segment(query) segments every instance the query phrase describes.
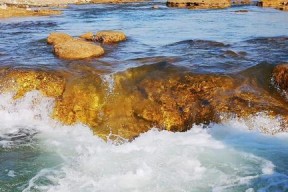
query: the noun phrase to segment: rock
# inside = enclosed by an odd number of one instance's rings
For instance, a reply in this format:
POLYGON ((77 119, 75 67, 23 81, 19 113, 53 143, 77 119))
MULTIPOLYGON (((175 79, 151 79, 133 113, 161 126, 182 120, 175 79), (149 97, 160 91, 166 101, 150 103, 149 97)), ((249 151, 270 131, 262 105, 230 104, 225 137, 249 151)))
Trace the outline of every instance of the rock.
POLYGON ((247 10, 236 10, 235 13, 246 13, 250 11, 247 10))
POLYGON ((61 14, 61 11, 55 10, 44 9, 32 10, 27 10, 26 8, 10 7, 5 7, 7 8, 2 7, 0 10, 0 18, 20 17, 38 16, 42 16, 57 15, 61 14))
POLYGON ((223 55, 223 56, 227 57, 238 58, 242 58, 246 56, 247 54, 247 53, 242 51, 238 52, 237 52, 230 50, 226 50, 223 55))
POLYGON ((232 5, 247 5, 252 4, 251 0, 232 0, 232 5))
POLYGON ((83 123, 90 126, 98 136, 105 138, 108 134, 109 136, 110 129, 105 129, 105 127, 101 126, 103 116, 105 116, 102 111, 104 99, 105 88, 99 75, 90 74, 83 77, 77 77, 69 80, 66 85, 65 90, 62 95, 62 96, 56 103, 53 115, 55 118, 66 124, 73 124, 79 122, 83 123))
POLYGON ((80 38, 90 41, 93 41, 95 38, 93 33, 91 32, 87 32, 89 33, 86 33, 80 36, 80 38))
POLYGON ((287 12, 288 8, 288 1, 286 0, 260 0, 257 4, 258 6, 267 7, 271 7, 281 10, 286 10, 287 12))
POLYGON ((230 0, 216 0, 218 1, 212 0, 168 0, 166 4, 169 7, 189 8, 190 9, 213 9, 226 8, 231 6, 231 4, 230 0))
POLYGON ((50 34, 47 39, 47 43, 50 44, 55 45, 60 43, 64 43, 68 41, 73 39, 74 38, 69 35, 65 33, 58 32, 54 32, 50 34))
POLYGON ((1 74, 0 84, 2 85, 1 93, 2 92, 12 91, 16 93, 15 94, 14 98, 20 98, 28 92, 31 91, 36 90, 40 91, 43 95, 56 98, 62 95, 65 87, 65 80, 63 76, 59 73, 54 71, 48 71, 33 69, 5 69, 1 74))
POLYGON ((60 0, 62 1, 56 0, 2 0, 0 1, 6 3, 10 5, 21 6, 28 6, 26 5, 32 6, 43 7, 52 6, 56 6, 60 5, 61 6, 69 4, 73 4, 79 1, 77 0, 60 0))
POLYGON ((288 91, 288 64, 280 64, 282 65, 278 65, 274 68, 272 76, 274 83, 280 88, 286 91, 288 91))
POLYGON ((62 43, 57 43, 54 47, 54 53, 61 58, 66 59, 81 59, 93 57, 98 57, 104 54, 104 49, 101 47, 92 43, 77 39, 73 39, 62 43))
POLYGON ((153 7, 152 5, 152 9, 159 9, 159 6, 158 5, 154 5, 153 7))
MULTIPOLYGON (((94 133, 105 139, 112 133, 124 138, 132 139, 154 127, 171 131, 186 131, 194 124, 214 122, 221 122, 225 116, 230 114, 240 117, 247 117, 260 112, 264 112, 273 117, 279 115, 288 118, 288 104, 270 94, 264 89, 258 86, 253 76, 254 71, 246 72, 248 79, 242 75, 238 77, 218 74, 195 74, 164 63, 133 68, 111 75, 111 81, 113 81, 113 90, 107 91, 110 85, 101 78, 101 74, 91 67, 87 71, 87 66, 79 65, 76 73, 72 70, 59 71, 49 70, 0 68, 0 84, 1 92, 16 91, 15 98, 20 98, 26 93, 33 90, 38 90, 45 95, 56 99, 53 115, 54 118, 66 124, 83 123, 91 127, 94 133)), ((284 87, 288 88, 286 83, 284 87)))
POLYGON ((126 40, 126 36, 123 32, 119 31, 100 31, 98 32, 97 32, 95 36, 95 40, 99 42, 108 44, 122 42, 120 41, 124 41, 126 40))

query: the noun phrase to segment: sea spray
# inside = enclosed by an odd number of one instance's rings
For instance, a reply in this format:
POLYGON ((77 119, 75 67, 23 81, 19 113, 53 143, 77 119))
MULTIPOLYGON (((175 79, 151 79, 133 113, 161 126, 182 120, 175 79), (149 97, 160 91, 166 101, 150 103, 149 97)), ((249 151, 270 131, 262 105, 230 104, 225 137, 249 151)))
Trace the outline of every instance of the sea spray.
POLYGON ((20 169, 15 170, 9 169, 6 175, 10 182, 0 186, 1 191, 5 191, 10 183, 16 185, 14 191, 86 191, 173 191, 275 191, 288 190, 287 164, 285 160, 288 156, 287 147, 287 135, 265 135, 258 131, 251 131, 251 121, 254 127, 262 126, 273 129, 278 126, 277 122, 264 114, 259 114, 247 120, 233 118, 221 124, 212 124, 208 126, 194 125, 191 130, 181 133, 176 133, 165 131, 161 131, 155 128, 141 135, 131 142, 125 142, 120 145, 116 145, 111 142, 106 142, 93 134, 89 127, 79 124, 68 126, 51 119, 51 113, 53 109, 53 99, 43 97, 36 91, 27 94, 21 100, 12 101, 13 94, 0 95, 0 116, 1 126, 0 130, 1 138, 6 138, 9 142, 1 145, 1 149, 16 153, 23 149, 24 144, 32 147, 24 150, 38 150, 34 158, 38 159, 43 164, 37 164, 37 168, 25 159, 11 160, 26 166, 21 168, 34 171, 33 175, 17 186, 18 179, 22 174, 20 169), (24 131, 25 129, 25 134, 17 140, 8 139, 24 131))

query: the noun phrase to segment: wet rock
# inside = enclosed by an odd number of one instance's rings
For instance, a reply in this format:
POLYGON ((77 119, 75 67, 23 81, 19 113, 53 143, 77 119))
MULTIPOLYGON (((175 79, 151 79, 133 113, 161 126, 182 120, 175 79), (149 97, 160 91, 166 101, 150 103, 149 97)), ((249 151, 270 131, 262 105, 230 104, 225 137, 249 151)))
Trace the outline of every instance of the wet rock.
POLYGON ((57 15, 61 14, 61 11, 55 10, 44 9, 30 10, 25 8, 11 7, 5 7, 4 9, 3 5, 1 9, 0 7, 0 18, 20 17, 38 16, 42 16, 57 15))
POLYGON ((96 45, 92 43, 77 39, 73 39, 63 43, 59 43, 54 46, 54 53, 61 58, 66 59, 83 59, 93 57, 98 57, 104 54, 104 49, 100 46, 96 45))
POLYGON ((90 41, 93 41, 94 39, 95 38, 93 33, 91 32, 87 32, 89 33, 86 33, 80 36, 80 38, 90 41))
POLYGON ((31 91, 36 90, 40 91, 43 95, 56 98, 62 95, 65 85, 65 79, 60 73, 53 71, 48 71, 33 69, 8 69, 6 70, 2 70, 0 74, 1 74, 0 85, 1 83, 1 92, 11 91, 15 92, 15 98, 19 98, 26 94, 27 92, 31 91))
POLYGON ((159 6, 158 5, 154 5, 153 7, 152 5, 152 9, 159 9, 159 6))
POLYGON ((123 32, 119 31, 101 31, 97 32, 95 36, 95 40, 102 43, 108 43, 106 44, 117 43, 123 41, 127 40, 126 39, 126 35, 123 32))
POLYGON ((282 89, 286 91, 288 90, 288 64, 282 64, 280 65, 279 65, 274 68, 272 76, 275 84, 282 89))
POLYGON ((1 68, 0 73, 0 83, 1 91, 16 91, 15 98, 19 98, 31 90, 38 90, 47 96, 55 98, 55 105, 53 117, 66 124, 83 123, 90 126, 94 133, 105 139, 109 134, 117 135, 124 138, 132 139, 154 127, 172 131, 187 131, 193 124, 215 122, 221 122, 225 116, 231 114, 240 117, 245 117, 262 112, 274 117, 278 115, 288 117, 287 103, 272 96, 267 90, 262 88, 253 77, 254 71, 249 71, 237 76, 233 75, 205 74, 195 74, 173 66, 161 63, 133 68, 111 75, 112 87, 106 82, 96 70, 82 70, 65 72, 61 71, 1 68))
POLYGON ((74 38, 69 35, 65 33, 55 32, 54 32, 50 34, 47 39, 47 43, 50 44, 54 45, 67 42, 68 41, 73 39, 74 38))
POLYGON ((105 88, 99 75, 91 75, 83 77, 77 77, 69 80, 66 85, 65 90, 62 95, 62 96, 56 103, 53 115, 55 118, 66 124, 71 124, 79 122, 83 123, 90 126, 94 130, 97 135, 105 137, 109 134, 110 130, 100 126, 102 122, 103 115, 101 111, 103 105, 104 99, 105 88))
POLYGON ((220 0, 216 1, 212 0, 168 0, 166 4, 169 7, 189 8, 190 9, 213 9, 226 8, 231 6, 231 4, 230 0, 220 0))
POLYGON ((280 10, 284 10, 287 11, 288 9, 288 1, 286 0, 262 0, 257 3, 258 6, 267 7, 272 7, 280 10))

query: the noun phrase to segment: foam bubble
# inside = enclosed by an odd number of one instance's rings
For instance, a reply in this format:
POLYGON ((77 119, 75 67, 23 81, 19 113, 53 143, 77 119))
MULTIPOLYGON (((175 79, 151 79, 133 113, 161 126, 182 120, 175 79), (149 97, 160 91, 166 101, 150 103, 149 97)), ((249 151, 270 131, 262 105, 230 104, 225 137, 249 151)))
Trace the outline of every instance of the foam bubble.
MULTIPOLYGON (((24 129, 26 133, 37 133, 23 135, 19 138, 20 142, 25 138, 33 138, 43 153, 47 155, 45 159, 52 160, 56 157, 62 159, 56 166, 48 167, 42 167, 24 186, 23 191, 59 191, 63 192, 96 191, 152 191, 254 191, 287 188, 287 174, 285 170, 285 161, 288 155, 283 149, 287 149, 288 143, 283 142, 286 136, 282 134, 280 140, 277 136, 264 135, 256 131, 250 132, 251 126, 255 131, 259 127, 274 128, 278 125, 276 121, 263 114, 259 114, 248 120, 233 118, 221 124, 212 124, 206 128, 200 125, 194 126, 189 131, 182 133, 175 133, 153 129, 141 135, 131 142, 123 141, 121 145, 116 145, 111 141, 106 142, 93 134, 89 127, 82 124, 67 126, 51 119, 50 115, 53 108, 53 99, 43 97, 37 92, 30 92, 23 99, 12 101, 12 94, 0 95, 0 119, 1 123, 0 132, 1 138, 12 138, 24 129), (271 152, 276 153, 278 157, 271 155, 271 152), (277 166, 282 162, 282 167, 277 166)), ((2 149, 8 146, 13 150, 18 144, 16 140, 12 139, 1 144, 2 149)), ((16 178, 22 171, 17 170, 16 178)), ((29 139, 25 142, 32 143, 29 139)))

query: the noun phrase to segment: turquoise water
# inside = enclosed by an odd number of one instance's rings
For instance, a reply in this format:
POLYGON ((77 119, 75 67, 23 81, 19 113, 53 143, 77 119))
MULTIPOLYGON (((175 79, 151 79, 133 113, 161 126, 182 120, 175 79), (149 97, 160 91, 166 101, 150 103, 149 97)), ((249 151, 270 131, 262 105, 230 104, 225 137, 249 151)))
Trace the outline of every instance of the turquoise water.
MULTIPOLYGON (((59 191, 63 192, 142 191, 174 191, 253 192, 288 191, 288 135, 284 133, 275 135, 264 135, 260 130, 280 130, 280 121, 269 117, 263 113, 244 119, 232 118, 220 124, 211 124, 207 126, 193 126, 190 131, 182 133, 172 133, 153 129, 130 142, 120 137, 121 145, 112 141, 105 142, 98 137, 93 135, 89 127, 81 124, 66 126, 51 119, 50 115, 54 104, 53 100, 42 96, 36 92, 30 92, 22 100, 12 101, 12 94, 0 95, 0 191, 59 191)), ((200 73, 232 73, 242 71, 262 63, 269 65, 288 62, 288 13, 272 9, 263 9, 256 7, 245 6, 222 10, 192 10, 167 8, 162 2, 115 5, 90 5, 72 6, 65 10, 62 16, 34 18, 8 19, 0 21, 0 62, 2 66, 21 66, 53 68, 76 70, 78 65, 92 66, 107 74, 137 66, 162 62, 183 67, 187 70, 200 73), (59 59, 52 54, 52 48, 46 44, 45 39, 51 31, 61 31, 77 36, 89 31, 95 32, 103 29, 123 30, 127 35, 129 40, 118 45, 105 46, 107 53, 102 58, 76 61, 66 61, 59 59), (234 13, 240 9, 247 9, 248 13, 234 13), (160 5, 159 9, 155 10, 151 8, 155 4, 160 5), (236 52, 239 56, 231 55, 229 51, 236 52)))

